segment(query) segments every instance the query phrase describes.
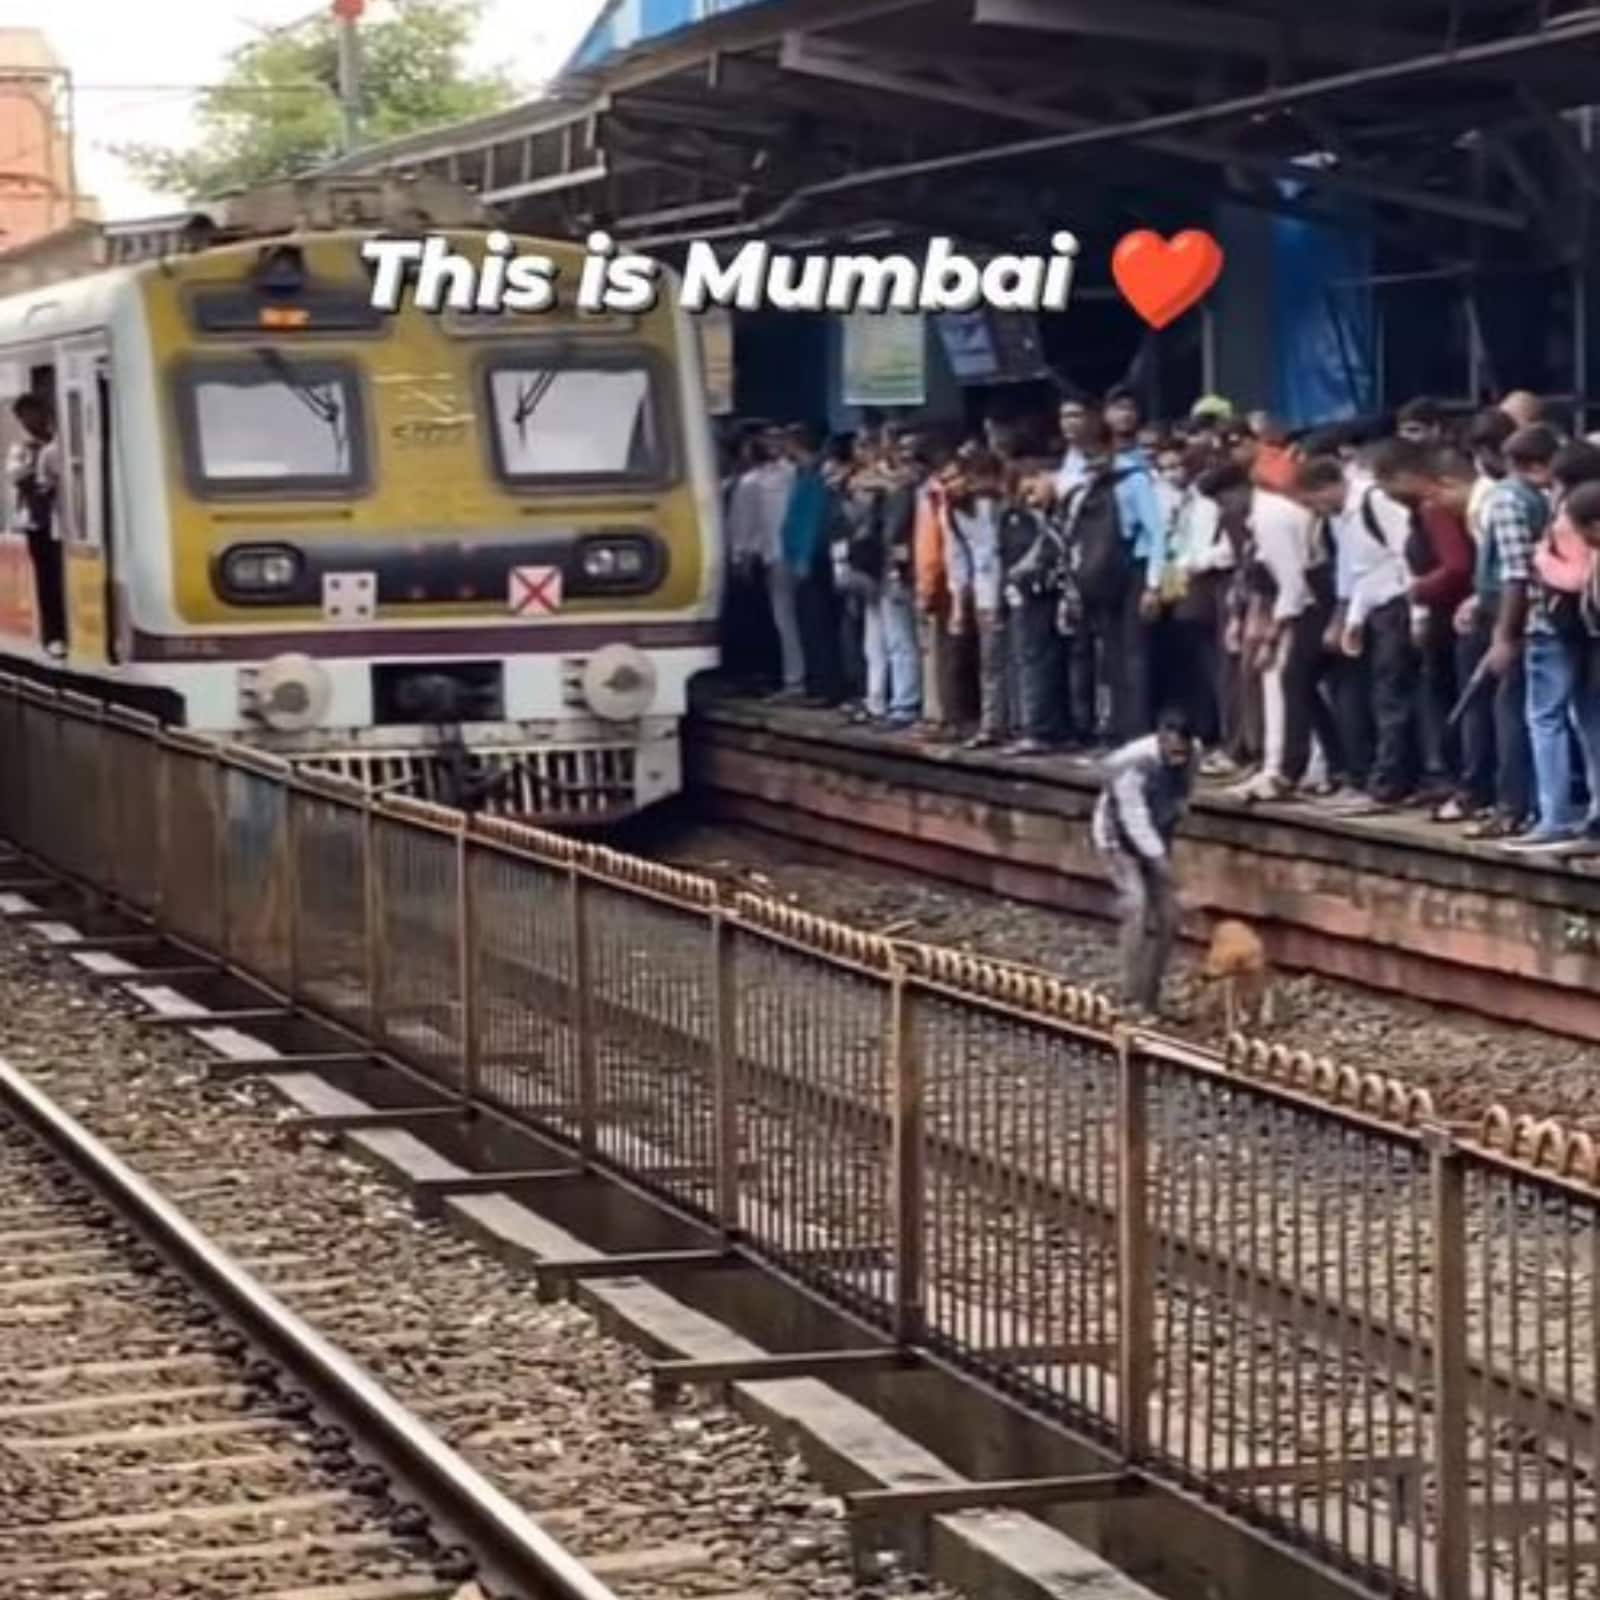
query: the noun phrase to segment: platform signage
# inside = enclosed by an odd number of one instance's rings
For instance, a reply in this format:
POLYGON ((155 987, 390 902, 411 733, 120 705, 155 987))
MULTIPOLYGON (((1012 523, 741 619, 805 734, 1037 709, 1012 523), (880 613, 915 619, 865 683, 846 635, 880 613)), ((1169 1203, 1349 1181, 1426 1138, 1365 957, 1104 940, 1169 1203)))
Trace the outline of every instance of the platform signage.
POLYGON ((926 324, 921 313, 855 313, 843 318, 843 404, 853 407, 920 407, 926 403, 926 324))

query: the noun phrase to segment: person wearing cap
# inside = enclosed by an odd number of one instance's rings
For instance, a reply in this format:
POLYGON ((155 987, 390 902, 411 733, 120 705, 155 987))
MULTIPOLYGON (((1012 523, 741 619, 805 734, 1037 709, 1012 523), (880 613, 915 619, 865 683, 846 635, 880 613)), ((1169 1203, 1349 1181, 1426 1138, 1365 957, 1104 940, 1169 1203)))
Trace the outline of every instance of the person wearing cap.
POLYGON ((1198 422, 1225 422, 1233 420, 1234 412, 1231 403, 1223 396, 1212 394, 1201 397, 1192 405, 1190 412, 1190 420, 1198 422))

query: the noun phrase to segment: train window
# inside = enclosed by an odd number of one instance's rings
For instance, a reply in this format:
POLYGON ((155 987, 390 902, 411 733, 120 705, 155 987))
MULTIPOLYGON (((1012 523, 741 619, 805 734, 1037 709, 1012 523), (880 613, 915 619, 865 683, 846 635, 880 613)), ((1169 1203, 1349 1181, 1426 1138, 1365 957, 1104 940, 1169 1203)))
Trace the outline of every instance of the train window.
POLYGON ((621 481, 654 482, 665 477, 669 464, 653 373, 643 359, 598 361, 509 356, 495 359, 488 374, 497 467, 506 479, 520 485, 563 482, 590 485, 621 481))
POLYGON ((206 496, 260 496, 288 492, 352 494, 364 487, 366 460, 360 388, 353 367, 339 361, 291 359, 265 346, 249 358, 189 363, 176 376, 183 447, 192 488, 206 496))

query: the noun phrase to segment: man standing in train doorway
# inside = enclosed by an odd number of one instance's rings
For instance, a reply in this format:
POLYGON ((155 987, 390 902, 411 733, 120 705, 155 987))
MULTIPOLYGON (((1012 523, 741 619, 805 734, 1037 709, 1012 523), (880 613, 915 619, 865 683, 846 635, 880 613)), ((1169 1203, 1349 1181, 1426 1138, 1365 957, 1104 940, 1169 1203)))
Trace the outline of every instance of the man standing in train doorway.
POLYGON ((51 408, 40 395, 28 392, 14 402, 13 413, 22 430, 22 437, 13 444, 7 463, 7 479, 13 497, 12 530, 25 536, 34 575, 39 627, 44 648, 53 659, 65 657, 65 617, 61 555, 55 531, 59 478, 59 451, 51 408))
POLYGON ((1177 931, 1178 908, 1172 869, 1172 846, 1177 827, 1188 805, 1192 786, 1193 742, 1187 719, 1179 709, 1163 710, 1154 733, 1129 742, 1111 754, 1104 764, 1104 783, 1091 821, 1093 843, 1106 862, 1117 893, 1122 1000, 1131 1021, 1157 1017, 1161 988, 1177 931))

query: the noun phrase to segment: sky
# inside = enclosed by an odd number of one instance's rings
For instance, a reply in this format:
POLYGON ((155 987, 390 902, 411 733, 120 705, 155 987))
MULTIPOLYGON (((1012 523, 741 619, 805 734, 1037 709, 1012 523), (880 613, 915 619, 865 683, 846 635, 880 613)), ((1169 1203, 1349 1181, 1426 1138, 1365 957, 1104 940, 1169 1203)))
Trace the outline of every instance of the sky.
MULTIPOLYGON (((82 188, 98 198, 108 221, 180 210, 184 197, 148 191, 111 152, 110 146, 127 143, 187 144, 194 101, 193 86, 215 82, 224 70, 229 52, 254 36, 257 27, 294 23, 320 7, 312 0, 114 0, 22 0, 5 19, 8 25, 41 27, 77 82, 78 163, 82 188)), ((508 67, 519 86, 532 90, 561 64, 599 8, 600 0, 488 0, 471 65, 508 67)))

